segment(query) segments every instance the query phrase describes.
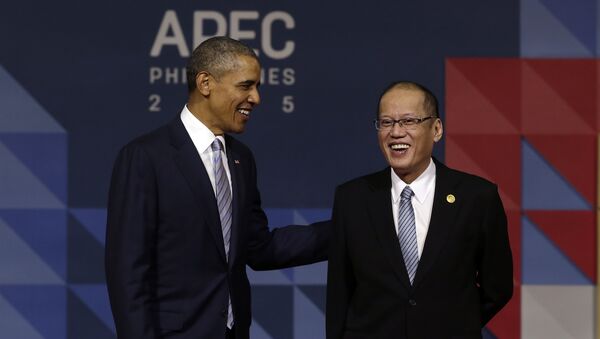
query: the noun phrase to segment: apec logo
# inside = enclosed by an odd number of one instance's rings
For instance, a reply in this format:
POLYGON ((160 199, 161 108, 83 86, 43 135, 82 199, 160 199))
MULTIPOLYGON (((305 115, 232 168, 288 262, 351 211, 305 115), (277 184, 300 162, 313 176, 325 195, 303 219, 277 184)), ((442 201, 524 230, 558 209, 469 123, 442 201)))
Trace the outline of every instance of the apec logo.
POLYGON ((248 10, 244 11, 239 10, 231 11, 227 14, 211 10, 193 11, 193 18, 192 31, 184 33, 179 19, 175 10, 166 10, 161 21, 150 50, 150 57, 158 64, 149 66, 149 84, 153 87, 148 99, 148 112, 162 112, 163 95, 160 93, 162 86, 180 85, 187 83, 185 67, 166 65, 159 59, 165 50, 170 52, 174 49, 180 57, 185 58, 189 57, 194 48, 204 41, 214 36, 227 36, 243 42, 249 42, 254 46, 261 46, 254 51, 261 57, 261 84, 271 86, 284 86, 287 91, 281 94, 280 107, 282 112, 287 114, 292 113, 296 110, 295 99, 292 86, 296 83, 296 72, 287 59, 294 53, 296 46, 295 41, 283 38, 288 31, 295 29, 296 24, 292 15, 283 11, 274 11, 268 12, 263 16, 257 11, 248 10), (193 46, 187 45, 186 33, 192 36, 193 46), (273 46, 273 33, 279 38, 277 46, 273 46), (265 57, 270 61, 265 63, 265 57))
POLYGON ((260 33, 260 50, 255 51, 259 54, 263 53, 266 57, 276 60, 286 59, 293 54, 295 47, 295 42, 287 39, 282 48, 277 49, 272 44, 272 36, 274 23, 278 23, 276 27, 280 27, 282 22, 285 29, 290 30, 295 27, 295 20, 289 13, 281 11, 273 11, 268 13, 261 19, 258 11, 230 11, 228 20, 222 13, 215 11, 195 11, 193 15, 193 48, 188 48, 186 40, 175 10, 167 10, 164 15, 150 52, 150 57, 159 57, 166 46, 176 47, 181 58, 190 56, 190 50, 212 36, 220 36, 225 35, 238 40, 254 40, 260 33), (241 28, 243 22, 257 21, 260 20, 260 32, 241 28), (204 30, 207 24, 217 27, 211 34, 206 34, 204 30))

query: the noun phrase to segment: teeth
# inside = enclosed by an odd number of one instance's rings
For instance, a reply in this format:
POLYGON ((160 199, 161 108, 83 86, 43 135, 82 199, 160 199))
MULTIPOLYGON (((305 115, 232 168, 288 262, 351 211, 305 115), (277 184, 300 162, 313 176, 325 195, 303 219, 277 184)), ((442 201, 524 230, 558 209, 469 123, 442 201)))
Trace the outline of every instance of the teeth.
POLYGON ((389 147, 394 150, 405 150, 409 148, 411 146, 407 144, 394 144, 389 147))
POLYGON ((250 114, 250 110, 244 109, 238 109, 238 112, 247 116, 251 115, 250 114))

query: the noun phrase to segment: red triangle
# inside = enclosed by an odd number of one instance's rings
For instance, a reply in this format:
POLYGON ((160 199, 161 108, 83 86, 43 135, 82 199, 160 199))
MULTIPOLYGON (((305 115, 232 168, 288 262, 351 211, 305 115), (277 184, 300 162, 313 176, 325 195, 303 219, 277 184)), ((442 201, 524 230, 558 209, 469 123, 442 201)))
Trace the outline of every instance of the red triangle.
POLYGON ((484 177, 498 184, 500 191, 505 193, 508 199, 502 198, 506 209, 520 209, 521 203, 521 141, 519 135, 454 135, 446 139, 446 161, 452 167, 484 177), (514 204, 508 204, 509 200, 514 204))
MULTIPOLYGON (((522 91, 523 99, 522 103, 523 107, 522 112, 522 129, 523 133, 562 135, 583 134, 595 134, 594 125, 590 125, 576 110, 572 102, 570 97, 563 97, 563 93, 557 92, 558 89, 553 88, 537 71, 526 62, 522 68, 522 91)), ((594 114, 594 110, 592 112, 588 114, 594 114)))
POLYGON ((521 339, 521 295, 520 286, 516 285, 513 291, 513 297, 505 307, 487 324, 487 328, 491 331, 494 336, 501 339, 521 339))
POLYGON ((527 139, 540 154, 593 206, 595 206, 596 196, 597 141, 595 135, 578 135, 558 136, 526 135, 527 139))
POLYGON ((596 282, 596 218, 595 211, 530 211, 525 213, 567 257, 592 281, 596 282))
MULTIPOLYGON (((475 88, 479 94, 484 97, 496 108, 496 112, 504 117, 517 131, 520 130, 521 122, 521 60, 514 58, 452 58, 447 61, 447 70, 450 64, 467 79, 470 84, 475 88)), ((464 107, 468 107, 473 104, 467 96, 464 107)), ((448 85, 451 79, 447 77, 447 81, 446 90, 454 88, 448 85)), ((462 87, 456 87, 456 90, 462 90, 462 87)), ((489 125, 494 126, 492 122, 488 121, 489 125)), ((446 103, 449 99, 447 95, 446 103)))
POLYGON ((596 125, 596 106, 596 60, 592 59, 529 59, 524 61, 559 95, 564 99, 578 116, 585 121, 590 128, 594 129, 596 125))
MULTIPOLYGON (((487 133, 496 134, 500 133, 505 134, 519 134, 518 119, 511 119, 506 117, 507 113, 502 112, 498 107, 496 103, 484 93, 468 78, 462 72, 462 70, 454 66, 453 62, 446 63, 446 115, 445 124, 447 130, 456 133, 487 133)), ((518 110, 516 113, 512 112, 507 116, 518 115, 518 110)))

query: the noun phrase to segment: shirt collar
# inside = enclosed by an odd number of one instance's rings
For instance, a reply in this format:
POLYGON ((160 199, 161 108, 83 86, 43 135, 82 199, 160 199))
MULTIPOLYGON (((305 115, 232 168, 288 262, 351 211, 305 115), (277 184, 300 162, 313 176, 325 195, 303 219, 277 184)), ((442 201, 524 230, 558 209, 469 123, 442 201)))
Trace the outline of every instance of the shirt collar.
MULTIPOLYGON (((416 200, 420 203, 424 202, 430 193, 435 182, 436 174, 436 167, 432 159, 425 171, 409 185, 414 193, 416 200)), ((396 204, 401 197, 401 193, 407 185, 406 183, 399 178, 392 168, 391 170, 392 186, 392 195, 393 203, 396 204)))
POLYGON ((186 104, 181 113, 180 117, 198 152, 203 153, 208 149, 216 138, 220 139, 223 146, 223 151, 226 152, 225 138, 222 135, 216 136, 210 131, 211 130, 190 112, 186 104))

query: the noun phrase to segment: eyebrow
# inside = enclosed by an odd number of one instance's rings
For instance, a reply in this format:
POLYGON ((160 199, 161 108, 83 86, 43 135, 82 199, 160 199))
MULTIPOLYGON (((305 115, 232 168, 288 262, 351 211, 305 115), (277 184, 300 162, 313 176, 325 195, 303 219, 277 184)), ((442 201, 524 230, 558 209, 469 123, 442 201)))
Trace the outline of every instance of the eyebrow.
POLYGON ((244 80, 246 81, 242 81, 237 84, 240 85, 245 85, 250 86, 256 84, 258 87, 260 84, 261 83, 254 80, 244 80))

